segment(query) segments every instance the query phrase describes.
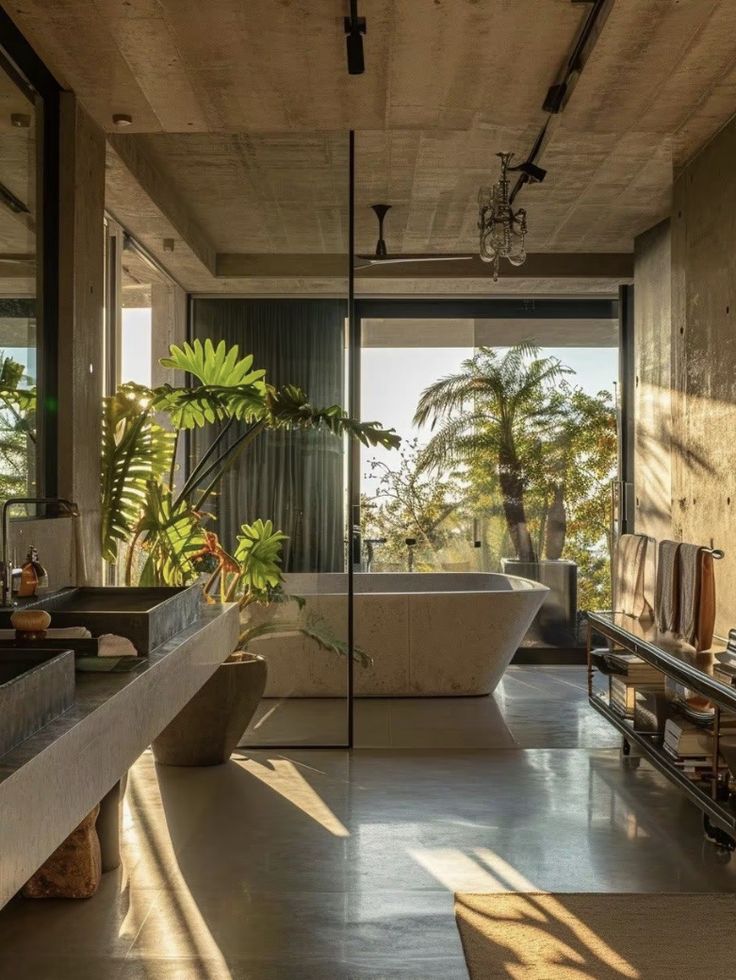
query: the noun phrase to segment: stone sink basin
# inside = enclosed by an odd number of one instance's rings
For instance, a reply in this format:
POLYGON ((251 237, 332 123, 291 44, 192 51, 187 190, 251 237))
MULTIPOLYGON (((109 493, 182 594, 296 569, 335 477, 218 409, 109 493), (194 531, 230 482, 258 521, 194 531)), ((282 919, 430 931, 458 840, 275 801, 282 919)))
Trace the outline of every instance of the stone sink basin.
MULTIPOLYGON (((20 602, 16 608, 42 608, 51 615, 51 628, 62 628, 76 626, 86 627, 95 637, 109 632, 129 638, 140 654, 144 655, 194 623, 198 617, 202 598, 201 586, 195 585, 183 588, 153 587, 90 587, 68 588, 29 602, 20 602)), ((9 626, 12 610, 0 610, 0 626, 9 626)))
POLYGON ((75 658, 72 650, 49 650, 30 648, 26 649, 0 649, 0 757, 42 728, 73 705, 75 690, 75 658))

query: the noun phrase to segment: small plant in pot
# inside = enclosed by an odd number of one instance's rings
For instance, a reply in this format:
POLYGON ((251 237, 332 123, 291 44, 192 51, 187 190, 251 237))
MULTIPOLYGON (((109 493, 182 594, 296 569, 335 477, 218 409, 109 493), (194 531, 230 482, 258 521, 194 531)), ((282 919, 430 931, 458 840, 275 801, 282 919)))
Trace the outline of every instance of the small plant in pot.
MULTIPOLYGON (((286 536, 266 520, 242 524, 232 555, 226 551, 208 525, 207 501, 218 491, 227 472, 261 433, 269 429, 324 429, 338 436, 346 434, 370 446, 398 447, 400 440, 394 431, 352 419, 338 406, 314 407, 300 388, 292 385, 275 387, 267 383, 264 370, 254 369, 252 355, 241 357, 237 345, 228 348, 223 341, 216 346, 209 341, 173 346, 161 364, 192 377, 193 385, 148 387, 127 383, 103 401, 101 550, 107 562, 123 568, 125 585, 180 586, 195 582, 208 569, 204 592, 210 601, 236 601, 240 605, 242 630, 237 648, 153 745, 157 760, 170 764, 203 765, 225 761, 245 730, 263 693, 266 677, 266 662, 246 649, 256 636, 289 629, 283 622, 252 622, 247 610, 253 605, 268 606, 284 601, 281 550, 286 536), (180 478, 177 464, 178 448, 183 432, 217 426, 213 439, 184 478, 180 478), (236 434, 226 447, 222 437, 225 430, 236 434)), ((319 623, 294 624, 293 628, 305 632, 322 647, 345 654, 345 645, 330 637, 319 623)))

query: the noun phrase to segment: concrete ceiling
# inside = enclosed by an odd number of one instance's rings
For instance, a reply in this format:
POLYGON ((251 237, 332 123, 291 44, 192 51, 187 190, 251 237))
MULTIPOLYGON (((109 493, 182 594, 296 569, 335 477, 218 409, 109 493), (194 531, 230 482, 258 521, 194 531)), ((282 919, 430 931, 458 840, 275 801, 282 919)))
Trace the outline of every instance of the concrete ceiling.
POLYGON ((669 213, 673 173, 728 119, 736 107, 736 4, 731 0, 620 0, 614 2, 563 113, 551 118, 540 109, 547 89, 556 80, 590 6, 568 0, 360 0, 360 12, 368 18, 365 76, 346 74, 342 18, 348 6, 343 0, 64 0, 15 0, 7 10, 62 82, 74 90, 99 124, 111 132, 116 111, 133 115, 131 129, 112 137, 108 166, 109 207, 188 288, 200 291, 299 291, 316 282, 323 293, 341 287, 340 269, 327 260, 344 254, 347 237, 347 128, 356 129, 357 251, 372 252, 377 234, 370 203, 392 203, 385 230, 391 253, 461 253, 474 250, 477 188, 495 177, 499 149, 525 156, 544 122, 553 118, 540 162, 549 172, 544 184, 526 187, 518 201, 528 209, 531 252, 600 255, 600 261, 580 275, 539 273, 493 285, 472 267, 434 265, 432 280, 411 267, 363 271, 362 292, 571 292, 610 292, 623 277, 605 254, 631 252, 634 236, 669 213), (161 251, 164 237, 176 239, 173 255, 161 251))

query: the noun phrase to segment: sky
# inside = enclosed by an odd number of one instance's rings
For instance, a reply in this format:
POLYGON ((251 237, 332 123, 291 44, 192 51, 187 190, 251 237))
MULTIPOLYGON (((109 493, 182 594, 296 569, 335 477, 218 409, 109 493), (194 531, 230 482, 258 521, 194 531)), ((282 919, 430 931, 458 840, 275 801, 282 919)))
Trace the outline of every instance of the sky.
POLYGON ((151 308, 123 308, 122 313, 121 355, 120 378, 123 383, 129 381, 148 386, 151 382, 151 322, 152 312, 151 308))
MULTIPOLYGON (((428 439, 427 431, 415 428, 412 420, 421 392, 430 384, 443 376, 457 371, 464 360, 473 354, 471 348, 366 348, 362 351, 361 370, 361 389, 362 416, 364 420, 375 420, 395 429, 405 438, 419 437, 420 443, 428 439)), ((603 390, 613 392, 618 370, 618 350, 614 348, 542 348, 542 356, 554 356, 576 372, 566 379, 591 395, 603 390)), ((397 459, 397 453, 372 447, 362 451, 363 492, 371 496, 375 491, 376 481, 370 478, 369 460, 377 459, 395 467, 397 459)))

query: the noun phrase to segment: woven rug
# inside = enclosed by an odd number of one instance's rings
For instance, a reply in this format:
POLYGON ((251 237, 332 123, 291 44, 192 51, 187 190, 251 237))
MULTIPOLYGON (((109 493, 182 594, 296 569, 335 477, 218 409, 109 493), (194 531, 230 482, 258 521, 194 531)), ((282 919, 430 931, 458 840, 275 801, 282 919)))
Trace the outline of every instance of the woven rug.
POLYGON ((725 894, 518 894, 501 893, 495 894, 456 894, 455 901, 456 919, 471 980, 493 980, 500 977, 527 980, 692 980, 703 976, 715 980, 736 977, 736 947, 733 941, 736 928, 736 896, 725 894))

